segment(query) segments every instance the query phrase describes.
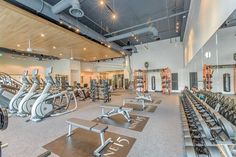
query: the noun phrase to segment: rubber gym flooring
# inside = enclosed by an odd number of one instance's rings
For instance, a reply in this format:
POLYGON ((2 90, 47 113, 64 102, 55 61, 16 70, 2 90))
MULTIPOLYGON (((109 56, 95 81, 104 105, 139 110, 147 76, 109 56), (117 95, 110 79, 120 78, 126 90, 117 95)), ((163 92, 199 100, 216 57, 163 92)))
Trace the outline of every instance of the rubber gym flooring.
MULTIPOLYGON (((130 137, 137 139, 136 140, 128 155, 130 157, 179 157, 183 156, 184 147, 183 146, 182 132, 179 108, 179 102, 178 95, 172 95, 168 96, 157 93, 153 93, 153 99, 161 100, 161 102, 158 106, 155 112, 139 111, 133 111, 132 114, 149 117, 147 123, 141 132, 119 127, 117 127, 110 125, 108 131, 118 134, 130 137)), ((25 122, 26 118, 21 118, 12 116, 9 121, 9 125, 8 129, 0 133, 0 138, 3 143, 7 142, 10 146, 3 150, 3 157, 34 157, 46 151, 42 146, 43 146, 60 137, 67 133, 68 125, 64 122, 68 119, 73 117, 88 120, 93 120, 100 115, 101 110, 98 105, 103 103, 101 102, 92 102, 88 100, 84 102, 79 102, 79 109, 75 112, 58 117, 48 118, 41 122, 36 123, 34 122, 25 122)), ((136 95, 127 92, 121 91, 117 94, 112 96, 112 104, 121 104, 123 98, 135 96, 136 95)), ((54 153, 51 157, 57 157, 54 153)))

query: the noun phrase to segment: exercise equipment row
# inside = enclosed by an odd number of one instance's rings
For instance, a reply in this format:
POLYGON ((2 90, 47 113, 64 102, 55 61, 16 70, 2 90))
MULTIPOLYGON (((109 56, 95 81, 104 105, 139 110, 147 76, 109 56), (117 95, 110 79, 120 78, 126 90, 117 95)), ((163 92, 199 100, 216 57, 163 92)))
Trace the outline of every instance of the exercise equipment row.
POLYGON ((47 117, 53 116, 57 116, 71 112, 77 110, 77 101, 73 89, 69 88, 65 89, 61 89, 54 81, 51 75, 53 71, 53 67, 48 67, 45 72, 45 86, 41 91, 40 86, 40 81, 38 75, 38 70, 34 69, 32 72, 32 80, 33 84, 31 84, 28 78, 28 74, 27 70, 22 76, 22 85, 18 92, 14 96, 10 101, 9 106, 8 105, 10 114, 15 114, 20 117, 24 117, 29 116, 31 121, 38 121, 42 120, 47 117), (72 100, 74 100, 74 106, 72 109, 72 100))
POLYGON ((224 96, 223 95, 219 93, 215 93, 208 91, 204 91, 202 90, 197 93, 198 97, 204 101, 216 111, 219 113, 229 121, 236 126, 236 105, 233 98, 228 97, 224 96))
POLYGON ((222 151, 229 156, 233 156, 236 148, 233 146, 235 143, 235 128, 224 118, 220 115, 211 110, 197 97, 187 90, 182 92, 181 101, 181 105, 180 107, 184 133, 184 139, 185 143, 186 153, 188 157, 203 156, 207 156, 222 157, 222 151))

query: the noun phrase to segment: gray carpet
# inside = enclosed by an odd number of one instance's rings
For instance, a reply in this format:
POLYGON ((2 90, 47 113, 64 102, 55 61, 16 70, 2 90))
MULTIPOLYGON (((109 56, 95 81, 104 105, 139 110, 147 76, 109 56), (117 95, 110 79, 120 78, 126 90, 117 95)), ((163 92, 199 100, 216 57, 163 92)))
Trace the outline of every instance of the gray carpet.
MULTIPOLYGON (((177 95, 165 96, 160 94, 154 93, 153 98, 162 100, 161 104, 158 104, 158 108, 154 113, 138 111, 132 113, 149 117, 150 118, 142 133, 122 128, 118 128, 113 126, 109 126, 109 131, 128 136, 133 137, 137 139, 128 156, 131 157, 179 157, 183 156, 183 144, 179 108, 178 104, 179 104, 177 95)), ((42 146, 61 136, 67 132, 67 127, 65 120, 72 117, 76 117, 88 120, 92 120, 100 114, 99 104, 103 102, 98 102, 94 103, 89 100, 85 102, 79 102, 79 106, 78 111, 58 117, 49 118, 39 123, 31 122, 26 123, 24 119, 17 117, 10 117, 9 126, 7 130, 0 132, 0 141, 10 144, 7 148, 3 150, 3 157, 34 157, 46 151, 40 146, 42 146)), ((122 103, 122 98, 132 96, 132 94, 123 92, 120 96, 112 96, 112 103, 122 103)))

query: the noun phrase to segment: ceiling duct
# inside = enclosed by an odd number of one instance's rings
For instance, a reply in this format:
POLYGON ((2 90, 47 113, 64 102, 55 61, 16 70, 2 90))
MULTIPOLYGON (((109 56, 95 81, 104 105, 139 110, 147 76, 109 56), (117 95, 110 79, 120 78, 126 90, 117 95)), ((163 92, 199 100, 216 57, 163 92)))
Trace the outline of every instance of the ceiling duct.
POLYGON ((225 23, 227 27, 235 26, 236 24, 236 19, 229 19, 231 20, 227 20, 225 23))
POLYGON ((137 53, 138 52, 136 47, 132 45, 128 46, 121 47, 125 50, 127 50, 133 53, 137 53))
POLYGON ((158 32, 156 28, 151 26, 152 27, 146 27, 141 29, 126 33, 111 37, 107 38, 107 41, 110 42, 119 40, 127 38, 131 36, 138 35, 150 32, 151 33, 153 34, 153 38, 157 39, 158 37, 158 32))
POLYGON ((52 8, 51 8, 53 13, 56 14, 60 13, 61 12, 70 7, 72 7, 69 9, 69 13, 73 16, 78 18, 79 17, 83 17, 84 15, 84 13, 80 6, 80 4, 79 0, 63 0, 59 1, 56 5, 52 6, 52 8))

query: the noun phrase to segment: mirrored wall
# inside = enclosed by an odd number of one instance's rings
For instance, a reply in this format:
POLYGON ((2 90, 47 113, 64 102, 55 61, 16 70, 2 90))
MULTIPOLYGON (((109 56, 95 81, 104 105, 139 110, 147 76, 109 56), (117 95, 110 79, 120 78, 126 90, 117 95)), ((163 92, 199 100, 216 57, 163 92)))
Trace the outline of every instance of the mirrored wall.
POLYGON ((220 92, 224 94, 236 94, 236 62, 235 58, 236 50, 236 11, 234 11, 232 15, 226 20, 218 30, 208 41, 200 50, 194 57, 187 67, 189 74, 189 88, 196 86, 200 89, 204 89, 209 90, 215 92, 220 92))

